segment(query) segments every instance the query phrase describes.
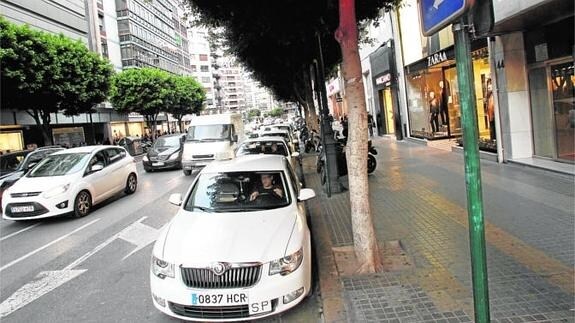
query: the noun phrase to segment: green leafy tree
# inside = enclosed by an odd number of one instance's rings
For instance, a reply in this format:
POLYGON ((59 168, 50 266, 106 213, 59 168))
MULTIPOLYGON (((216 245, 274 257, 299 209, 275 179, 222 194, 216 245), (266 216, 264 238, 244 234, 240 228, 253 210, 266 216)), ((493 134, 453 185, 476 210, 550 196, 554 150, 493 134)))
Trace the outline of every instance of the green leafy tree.
POLYGON ((2 108, 23 111, 30 115, 41 129, 45 144, 53 143, 50 124, 51 120, 50 114, 61 112, 68 116, 91 112, 94 105, 104 101, 107 97, 110 85, 110 80, 114 72, 111 64, 97 54, 88 50, 84 44, 79 41, 74 41, 62 35, 51 34, 34 30, 24 25, 15 25, 0 16, 0 50, 1 100, 2 108))
POLYGON ((125 70, 115 75, 112 82, 110 101, 117 111, 126 113, 135 112, 141 114, 144 118, 149 129, 152 129, 152 135, 154 139, 156 135, 156 125, 158 116, 160 112, 165 112, 174 102, 176 85, 173 77, 167 72, 154 68, 143 68, 141 69, 131 69, 125 70))
POLYGON ((198 114, 203 108, 203 104, 206 98, 206 93, 202 86, 194 77, 182 76, 171 76, 174 87, 172 104, 167 108, 167 112, 171 113, 178 121, 180 132, 182 132, 182 125, 181 121, 184 116, 188 114, 198 114))
POLYGON ((278 118, 282 116, 284 112, 285 111, 281 108, 275 107, 277 108, 273 108, 269 113, 270 116, 273 117, 278 118))
POLYGON ((258 109, 252 109, 248 111, 248 119, 252 120, 253 118, 261 116, 261 111, 258 109))

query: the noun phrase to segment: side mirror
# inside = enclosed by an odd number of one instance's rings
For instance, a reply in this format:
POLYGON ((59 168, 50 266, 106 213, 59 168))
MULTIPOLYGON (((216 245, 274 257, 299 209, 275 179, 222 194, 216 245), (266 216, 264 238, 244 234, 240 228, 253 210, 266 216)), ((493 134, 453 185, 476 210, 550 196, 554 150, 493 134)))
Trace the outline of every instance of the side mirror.
POLYGON ((105 167, 104 166, 100 164, 96 164, 92 166, 91 165, 90 172, 96 172, 101 170, 105 167))
POLYGON ((296 158, 300 156, 299 152, 294 152, 290 155, 295 158, 296 158))
POLYGON ((314 198, 316 195, 313 189, 305 188, 304 188, 300 190, 300 192, 298 198, 299 201, 305 201, 314 198))
POLYGON ((169 200, 170 203, 176 205, 176 206, 180 206, 182 203, 182 195, 179 193, 175 193, 170 195, 169 200))

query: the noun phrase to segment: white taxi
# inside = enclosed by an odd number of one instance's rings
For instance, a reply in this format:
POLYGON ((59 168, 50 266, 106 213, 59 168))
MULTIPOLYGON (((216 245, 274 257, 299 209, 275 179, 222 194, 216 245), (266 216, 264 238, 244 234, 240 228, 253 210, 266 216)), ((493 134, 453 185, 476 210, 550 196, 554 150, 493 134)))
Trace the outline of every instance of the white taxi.
POLYGON ((310 231, 307 225, 304 201, 316 196, 313 190, 300 187, 294 172, 284 156, 272 155, 245 155, 229 161, 217 161, 210 164, 200 172, 185 196, 174 194, 170 197, 170 202, 180 206, 176 215, 161 233, 154 246, 150 274, 152 299, 156 308, 169 315, 183 320, 202 321, 235 321, 250 320, 278 314, 295 306, 311 292, 311 244, 310 231))

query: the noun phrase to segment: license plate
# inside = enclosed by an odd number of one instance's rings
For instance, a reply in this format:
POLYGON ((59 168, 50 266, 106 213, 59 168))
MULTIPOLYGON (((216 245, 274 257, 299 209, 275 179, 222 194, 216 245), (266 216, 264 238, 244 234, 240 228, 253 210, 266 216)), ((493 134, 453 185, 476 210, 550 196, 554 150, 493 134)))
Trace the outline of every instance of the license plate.
POLYGON ((249 313, 250 315, 267 313, 272 311, 272 306, 271 301, 267 300, 259 302, 249 304, 249 313))
POLYGON ((191 293, 191 301, 192 305, 212 306, 216 306, 237 305, 249 304, 248 293, 191 293))
POLYGON ((30 206, 19 206, 11 207, 11 212, 14 213, 32 212, 34 211, 34 206, 32 205, 28 205, 30 206))
POLYGON ((153 165, 151 166, 162 166, 165 164, 162 162, 156 162, 151 164, 153 165))

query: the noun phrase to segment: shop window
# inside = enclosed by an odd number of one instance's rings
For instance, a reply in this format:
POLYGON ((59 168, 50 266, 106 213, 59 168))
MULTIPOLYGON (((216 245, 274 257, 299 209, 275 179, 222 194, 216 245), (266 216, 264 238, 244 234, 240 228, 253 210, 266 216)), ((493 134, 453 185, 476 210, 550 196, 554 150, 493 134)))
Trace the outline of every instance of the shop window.
POLYGON ((557 154, 559 159, 563 159, 571 161, 575 161, 575 90, 574 86, 575 80, 574 72, 575 66, 573 62, 551 66, 552 88, 556 138, 557 154))
POLYGON ((16 151, 24 149, 23 140, 23 136, 21 131, 14 132, 4 132, 0 133, 0 151, 3 152, 16 151))
POLYGON ((529 78, 532 120, 534 149, 534 155, 574 162, 575 158, 575 117, 574 62, 568 62, 544 67, 534 68, 529 71, 529 78))

